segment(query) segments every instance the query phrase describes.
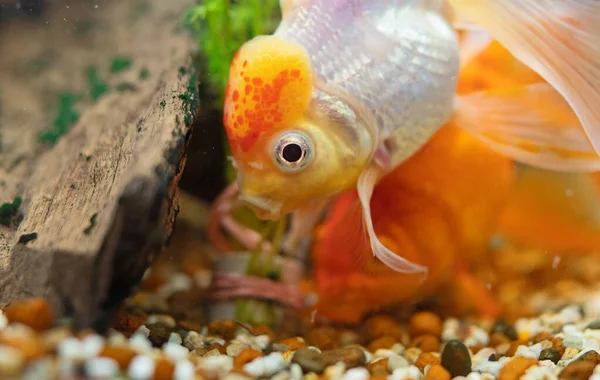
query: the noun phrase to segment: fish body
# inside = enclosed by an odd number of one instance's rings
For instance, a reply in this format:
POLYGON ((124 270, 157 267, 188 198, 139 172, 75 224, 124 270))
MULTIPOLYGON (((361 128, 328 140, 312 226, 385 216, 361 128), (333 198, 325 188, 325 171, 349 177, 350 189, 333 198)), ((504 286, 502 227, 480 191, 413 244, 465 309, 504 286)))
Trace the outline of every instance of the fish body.
POLYGON ((340 192, 356 187, 364 227, 373 254, 390 268, 403 273, 426 273, 427 267, 406 259, 384 245, 375 234, 370 202, 376 183, 419 151, 445 123, 451 120, 495 150, 509 157, 544 168, 585 171, 600 169, 600 118, 592 100, 600 105, 600 48, 592 43, 600 24, 600 3, 592 0, 531 0, 526 3, 517 0, 286 0, 282 2, 284 18, 274 35, 257 37, 243 45, 232 62, 224 107, 224 121, 236 169, 240 197, 263 219, 277 219, 294 211, 295 215, 291 240, 307 234, 327 201, 340 192), (492 89, 461 95, 456 95, 458 74, 466 53, 458 46, 457 24, 470 22, 490 33, 490 38, 500 42, 515 56, 543 78, 543 82, 492 89), (556 31, 565 31, 571 40, 560 39, 556 31), (546 111, 547 104, 556 105, 556 110, 546 111), (569 54, 569 63, 558 53, 569 54), (576 69, 579 62, 588 70, 576 69))

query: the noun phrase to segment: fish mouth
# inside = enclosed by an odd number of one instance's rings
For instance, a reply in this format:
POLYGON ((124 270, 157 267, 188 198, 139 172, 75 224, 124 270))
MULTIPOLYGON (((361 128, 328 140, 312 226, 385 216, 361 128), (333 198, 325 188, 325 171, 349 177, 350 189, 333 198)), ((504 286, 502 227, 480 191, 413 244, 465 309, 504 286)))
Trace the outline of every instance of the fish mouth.
POLYGON ((256 195, 240 194, 239 199, 250 207, 260 219, 267 220, 276 220, 280 218, 283 204, 281 202, 275 201, 264 196, 256 195))

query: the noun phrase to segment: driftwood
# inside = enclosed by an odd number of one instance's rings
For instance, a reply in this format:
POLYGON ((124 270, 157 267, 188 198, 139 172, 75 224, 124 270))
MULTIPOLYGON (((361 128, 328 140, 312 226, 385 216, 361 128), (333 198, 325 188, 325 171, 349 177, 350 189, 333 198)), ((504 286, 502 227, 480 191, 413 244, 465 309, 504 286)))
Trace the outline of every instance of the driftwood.
POLYGON ((180 18, 194 0, 158 0, 136 1, 107 0, 95 2, 61 1, 50 5, 39 21, 5 22, 0 28, 0 204, 22 198, 21 206, 8 216, 10 226, 0 225, 0 308, 14 300, 34 296, 46 296, 58 316, 72 318, 77 328, 93 327, 105 331, 121 301, 132 293, 155 254, 163 248, 171 232, 178 209, 177 186, 185 160, 185 150, 198 106, 192 58, 196 44, 188 33, 179 29, 180 18), (70 91, 82 97, 76 102, 68 132, 52 144, 57 131, 64 121, 57 114, 56 98, 63 91, 70 91))

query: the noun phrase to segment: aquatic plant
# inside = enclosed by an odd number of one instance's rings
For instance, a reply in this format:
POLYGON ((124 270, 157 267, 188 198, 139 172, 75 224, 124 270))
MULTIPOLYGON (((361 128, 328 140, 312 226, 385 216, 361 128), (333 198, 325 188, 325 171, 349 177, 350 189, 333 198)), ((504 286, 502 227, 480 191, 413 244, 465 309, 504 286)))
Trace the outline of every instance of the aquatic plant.
MULTIPOLYGON (((227 85, 230 65, 237 50, 247 41, 258 35, 269 34, 273 32, 280 21, 279 0, 206 0, 201 3, 193 6, 184 17, 183 23, 196 37, 199 42, 200 54, 202 62, 200 82, 206 85, 205 89, 214 101, 210 106, 222 113, 225 89, 227 85)), ((233 217, 242 224, 260 232, 262 241, 271 241, 273 248, 270 255, 260 255, 261 241, 252 252, 252 258, 248 264, 246 275, 262 277, 278 280, 281 275, 274 256, 278 253, 287 221, 276 222, 259 220, 249 208, 243 207, 233 212, 233 217)), ((274 322, 277 307, 268 301, 248 300, 238 300, 236 304, 238 320, 268 323, 274 322)), ((232 165, 228 163, 226 176, 229 183, 235 180, 236 172, 232 165)), ((231 238, 232 250, 239 251, 247 249, 231 238)), ((225 153, 230 154, 229 146, 226 142, 225 153)), ((224 126, 214 126, 217 128, 224 133, 224 126)))
POLYGON ((205 78, 216 97, 217 107, 222 107, 224 93, 227 83, 230 64, 236 52, 243 43, 257 35, 272 33, 280 20, 279 7, 279 0, 205 0, 200 4, 193 6, 184 18, 184 25, 191 29, 198 39, 202 53, 206 61, 205 78))

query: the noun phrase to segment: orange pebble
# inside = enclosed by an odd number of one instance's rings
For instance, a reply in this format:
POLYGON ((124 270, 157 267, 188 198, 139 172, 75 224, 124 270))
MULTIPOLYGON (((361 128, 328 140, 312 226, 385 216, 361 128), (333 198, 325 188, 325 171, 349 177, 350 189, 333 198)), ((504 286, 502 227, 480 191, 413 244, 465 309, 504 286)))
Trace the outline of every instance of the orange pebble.
POLYGON ((294 337, 292 338, 288 338, 281 341, 280 343, 286 345, 289 350, 294 351, 300 348, 304 348, 307 347, 306 343, 301 340, 300 338, 294 337))
POLYGON ((422 372, 424 372, 424 370, 427 365, 440 364, 441 364, 441 359, 435 356, 430 353, 422 352, 424 353, 421 353, 414 365, 422 372))
POLYGON ((153 380, 172 380, 175 369, 175 365, 169 360, 165 358, 160 358, 156 360, 156 364, 153 380))
POLYGON ((26 325, 39 332, 49 329, 53 326, 54 316, 49 304, 44 298, 32 298, 30 299, 15 301, 5 308, 3 312, 10 323, 18 322, 26 325))
POLYGON ((437 314, 430 312, 419 312, 413 315, 410 320, 409 327, 409 332, 412 337, 418 336, 426 334, 434 335, 438 337, 441 335, 442 329, 442 320, 437 314))
POLYGON ((0 337, 0 345, 4 345, 12 347, 16 349, 22 353, 26 361, 30 361, 39 358, 45 354, 45 347, 43 343, 35 336, 27 336, 23 337, 13 336, 8 337, 0 337))
POLYGON ((133 358, 136 356, 136 352, 132 349, 128 347, 124 346, 105 346, 101 352, 99 356, 101 357, 105 357, 114 359, 118 364, 121 370, 123 371, 127 370, 128 367, 133 358))
POLYGON ((429 368, 427 372, 425 373, 424 380, 450 380, 451 376, 449 372, 440 364, 432 364, 429 368))
POLYGON ((422 352, 438 352, 440 347, 440 340, 437 336, 433 335, 425 334, 427 335, 422 335, 417 337, 411 342, 410 347, 415 347, 421 349, 422 352))
POLYGON ((388 373, 388 358, 384 358, 368 364, 367 365, 366 367, 372 375, 387 375, 388 373))
POLYGON ((373 353, 377 351, 379 349, 389 349, 397 343, 397 341, 395 338, 388 336, 383 336, 371 342, 367 347, 368 350, 373 353))
POLYGON ((247 348, 242 351, 233 359, 234 367, 240 369, 246 364, 260 357, 265 355, 261 352, 251 348, 247 348))
POLYGON ((264 325, 260 325, 252 328, 252 334, 257 335, 265 335, 269 336, 270 339, 273 340, 275 339, 275 335, 273 331, 269 326, 264 325))
POLYGON ((538 361, 536 359, 521 357, 514 357, 501 369, 497 380, 516 380, 520 379, 522 375, 526 372, 528 368, 532 366, 537 365, 538 361))

